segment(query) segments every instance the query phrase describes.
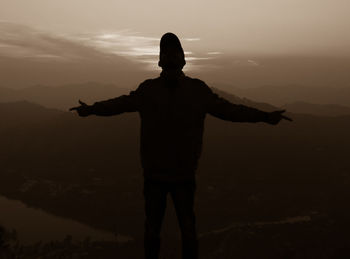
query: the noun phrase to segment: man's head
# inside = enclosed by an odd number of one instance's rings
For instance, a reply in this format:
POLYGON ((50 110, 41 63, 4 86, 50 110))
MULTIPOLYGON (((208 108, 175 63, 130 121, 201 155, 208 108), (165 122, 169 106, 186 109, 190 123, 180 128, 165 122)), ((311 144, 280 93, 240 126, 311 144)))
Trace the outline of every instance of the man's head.
POLYGON ((164 69, 182 69, 186 63, 183 50, 180 41, 176 35, 172 33, 168 32, 162 36, 160 43, 160 49, 159 60, 158 65, 164 69))

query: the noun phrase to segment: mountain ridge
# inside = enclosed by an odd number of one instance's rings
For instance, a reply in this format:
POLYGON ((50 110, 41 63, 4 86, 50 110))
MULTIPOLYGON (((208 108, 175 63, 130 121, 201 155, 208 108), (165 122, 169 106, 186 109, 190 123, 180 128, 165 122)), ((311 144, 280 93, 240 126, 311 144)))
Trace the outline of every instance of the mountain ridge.
MULTIPOLYGON (((34 85, 26 88, 18 89, 13 89, 0 87, 0 102, 11 102, 25 100, 42 105, 49 108, 54 108, 67 111, 69 108, 77 105, 79 99, 89 104, 99 101, 112 98, 129 93, 131 89, 127 88, 123 88, 113 84, 102 83, 90 81, 78 84, 67 84, 59 86, 34 85)), ((218 88, 212 87, 214 92, 234 103, 250 106, 267 111, 271 111, 279 109, 286 109, 288 112, 309 114, 321 116, 338 116, 350 114, 350 107, 338 104, 317 104, 310 102, 296 100, 280 106, 268 101, 259 101, 259 99, 264 99, 264 95, 260 97, 253 89, 236 91, 224 91, 218 88), (246 95, 242 94, 245 90, 246 95)))

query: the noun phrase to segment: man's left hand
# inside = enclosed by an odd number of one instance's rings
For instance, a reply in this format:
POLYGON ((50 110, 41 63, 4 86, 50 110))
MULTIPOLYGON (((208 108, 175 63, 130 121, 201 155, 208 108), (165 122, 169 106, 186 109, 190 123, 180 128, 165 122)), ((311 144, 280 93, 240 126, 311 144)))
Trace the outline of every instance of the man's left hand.
POLYGON ((292 119, 282 114, 286 111, 284 110, 280 110, 278 111, 270 112, 268 116, 267 123, 274 125, 278 124, 282 119, 289 120, 287 121, 292 121, 292 119))

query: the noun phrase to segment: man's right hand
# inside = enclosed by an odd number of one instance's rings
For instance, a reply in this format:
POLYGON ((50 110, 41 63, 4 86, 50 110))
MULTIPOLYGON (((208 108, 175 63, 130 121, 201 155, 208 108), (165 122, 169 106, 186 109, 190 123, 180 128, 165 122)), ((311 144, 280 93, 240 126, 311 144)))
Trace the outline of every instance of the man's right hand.
POLYGON ((88 116, 92 114, 91 107, 92 106, 88 105, 80 100, 79 101, 80 106, 75 107, 68 109, 71 111, 77 111, 78 115, 82 117, 84 117, 88 116))

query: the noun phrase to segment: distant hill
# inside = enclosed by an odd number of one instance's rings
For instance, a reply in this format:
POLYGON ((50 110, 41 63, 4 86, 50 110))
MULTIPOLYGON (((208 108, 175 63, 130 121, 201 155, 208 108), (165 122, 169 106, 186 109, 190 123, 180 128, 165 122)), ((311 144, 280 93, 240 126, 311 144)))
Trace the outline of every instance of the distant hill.
MULTIPOLYGON (((87 82, 89 83, 77 84, 72 84, 53 87, 38 85, 21 89, 15 90, 7 88, 0 88, 0 102, 11 102, 24 100, 30 102, 36 103, 46 107, 66 110, 69 108, 78 104, 78 100, 80 99, 88 103, 92 103, 96 101, 112 98, 129 93, 131 89, 121 88, 112 84, 104 84, 93 82, 87 82)), ((251 101, 245 98, 240 98, 234 95, 225 92, 215 88, 212 89, 221 96, 229 100, 234 103, 238 103, 254 107, 269 111, 277 108, 268 104, 251 101)))
POLYGON ((243 98, 243 97, 260 102, 265 102, 277 106, 282 106, 289 103, 300 102, 323 104, 336 104, 350 107, 350 87, 311 87, 300 85, 265 85, 260 87, 248 88, 242 88, 231 85, 218 85, 219 89, 224 89, 228 92, 243 98))
POLYGON ((111 84, 104 84, 92 82, 80 84, 71 84, 54 87, 39 85, 16 90, 5 88, 0 88, 0 102, 11 102, 24 100, 42 105, 46 107, 67 110, 69 108, 78 104, 78 100, 80 99, 88 103, 92 103, 96 101, 115 97, 120 95, 129 93, 130 90, 124 88, 120 88, 111 84))
MULTIPOLYGON (((348 98, 350 103, 350 90, 347 94, 347 89, 336 89, 328 92, 324 90, 315 91, 309 88, 304 88, 305 95, 301 95, 297 89, 293 89, 294 94, 288 95, 292 87, 283 88, 279 87, 271 87, 265 86, 265 87, 250 89, 242 89, 234 88, 229 92, 214 88, 213 91, 232 102, 254 107, 266 111, 272 111, 278 109, 285 109, 289 112, 310 114, 324 116, 338 116, 350 114, 350 107, 345 105, 341 105, 336 101, 332 104, 328 104, 326 97, 332 100, 336 99, 342 102, 342 99, 336 97, 338 94, 342 96, 345 103, 348 98), (324 98, 318 98, 320 100, 319 104, 314 104, 313 99, 315 100, 322 94, 324 98), (302 96, 309 101, 295 101, 302 96), (337 91, 337 94, 333 91, 337 91)), ((0 102, 10 102, 26 100, 26 101, 36 103, 49 108, 54 108, 62 110, 67 110, 71 107, 77 105, 79 99, 88 103, 113 98, 130 92, 129 88, 120 87, 113 84, 106 84, 94 82, 89 82, 78 84, 70 84, 52 87, 52 86, 37 85, 17 90, 6 88, 0 88, 0 102)), ((131 88, 135 89, 137 85, 131 88)))
POLYGON ((288 111, 294 113, 299 113, 310 114, 320 116, 337 116, 350 115, 350 107, 346 106, 339 105, 333 104, 315 104, 304 102, 293 102, 295 103, 291 103, 283 105, 282 108, 287 110, 288 111))
MULTIPOLYGON (((15 101, 17 102, 0 103, 0 111, 1 125, 0 129, 9 128, 19 127, 24 124, 26 127, 30 124, 34 124, 36 123, 43 124, 47 121, 57 117, 58 116, 63 114, 63 111, 55 109, 50 109, 46 108, 41 105, 33 103, 26 101, 15 101)), ((20 128, 16 128, 17 131, 20 128)))
MULTIPOLYGON (((350 61, 349 57, 293 56, 271 56, 267 55, 261 56, 258 55, 254 57, 232 56, 225 54, 216 58, 197 61, 197 63, 205 68, 195 71, 199 78, 203 79, 214 87, 219 87, 219 83, 221 84, 220 89, 227 91, 231 91, 233 86, 245 89, 250 88, 259 88, 262 86, 275 86, 278 88, 285 88, 289 86, 293 87, 296 94, 299 90, 303 96, 303 89, 307 88, 316 89, 322 89, 330 91, 340 88, 345 88, 350 86, 350 79, 349 75, 350 61), (203 66, 205 63, 208 67, 203 66)), ((301 101, 310 101, 298 98, 291 101, 303 100, 301 101)), ((328 101, 325 103, 338 103, 333 101, 328 101)), ((313 102, 322 103, 315 99, 313 102)), ((286 96, 291 95, 285 92, 286 96)), ((252 98, 261 101, 268 101, 252 98)), ((284 102, 279 105, 281 105, 288 102, 284 102)), ((249 95, 245 97, 251 98, 249 95)), ((277 104, 273 101, 272 104, 277 104)))
POLYGON ((244 98, 241 98, 237 96, 218 89, 216 88, 212 88, 214 92, 218 94, 220 96, 228 100, 233 103, 237 104, 241 104, 259 109, 263 110, 264 111, 273 111, 279 109, 277 107, 267 103, 263 102, 258 102, 242 97, 244 98))

